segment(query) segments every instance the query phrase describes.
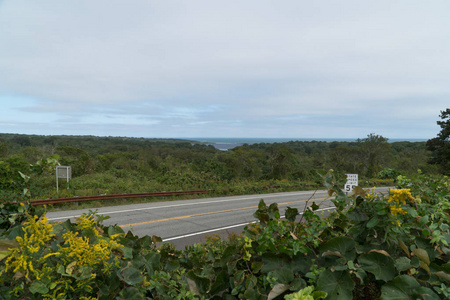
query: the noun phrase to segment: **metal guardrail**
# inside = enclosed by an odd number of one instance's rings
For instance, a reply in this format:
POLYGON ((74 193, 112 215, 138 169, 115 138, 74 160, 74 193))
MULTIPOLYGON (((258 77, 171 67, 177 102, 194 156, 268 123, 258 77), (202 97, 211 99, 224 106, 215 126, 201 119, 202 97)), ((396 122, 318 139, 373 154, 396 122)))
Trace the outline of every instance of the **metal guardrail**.
MULTIPOLYGON (((35 206, 38 205, 54 204, 75 202, 90 201, 101 200, 116 199, 135 198, 156 197, 173 196, 180 195, 203 194, 215 192, 215 189, 209 189, 207 190, 178 191, 172 192, 161 192, 141 193, 119 194, 102 195, 90 196, 81 196, 62 198, 35 200, 30 201, 30 204, 35 206)), ((277 189, 281 186, 270 186, 268 187, 263 187, 262 190, 273 189, 277 189)), ((305 187, 314 188, 318 188, 320 185, 305 185, 305 187)))
POLYGON ((41 205, 52 204, 65 203, 87 201, 104 200, 113 199, 136 198, 154 197, 173 196, 179 195, 202 194, 213 192, 215 190, 196 190, 192 191, 186 191, 164 192, 141 193, 125 194, 115 194, 105 195, 89 196, 71 197, 65 198, 47 199, 30 201, 30 205, 41 205))

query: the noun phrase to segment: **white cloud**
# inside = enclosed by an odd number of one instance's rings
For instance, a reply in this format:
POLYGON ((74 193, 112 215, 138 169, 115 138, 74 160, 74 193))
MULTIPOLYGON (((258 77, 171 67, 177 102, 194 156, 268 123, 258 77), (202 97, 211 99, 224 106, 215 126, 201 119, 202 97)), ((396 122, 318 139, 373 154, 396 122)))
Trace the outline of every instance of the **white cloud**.
POLYGON ((27 115, 27 120, 41 119, 40 127, 52 134, 51 123, 61 119, 71 126, 59 129, 75 133, 90 133, 93 129, 85 124, 114 122, 130 135, 148 130, 148 125, 160 127, 148 133, 161 136, 204 135, 285 135, 287 131, 300 137, 305 134, 336 135, 349 128, 346 120, 351 116, 363 114, 372 127, 360 123, 351 126, 351 133, 361 136, 360 131, 380 132, 384 130, 400 137, 410 135, 407 128, 416 128, 415 134, 428 136, 436 131, 435 122, 440 110, 447 106, 450 93, 450 23, 447 16, 450 6, 449 1, 383 1, 369 2, 352 0, 336 1, 135 1, 131 4, 123 1, 43 1, 7 0, 0 3, 0 96, 5 101, 12 97, 34 99, 9 110, 11 114, 0 118, 21 132, 26 129, 10 115, 16 113, 27 115), (409 123, 402 131, 387 128, 388 121, 392 116, 409 123), (265 123, 277 124, 270 130, 261 130, 265 123), (323 127, 321 119, 335 120, 323 127))

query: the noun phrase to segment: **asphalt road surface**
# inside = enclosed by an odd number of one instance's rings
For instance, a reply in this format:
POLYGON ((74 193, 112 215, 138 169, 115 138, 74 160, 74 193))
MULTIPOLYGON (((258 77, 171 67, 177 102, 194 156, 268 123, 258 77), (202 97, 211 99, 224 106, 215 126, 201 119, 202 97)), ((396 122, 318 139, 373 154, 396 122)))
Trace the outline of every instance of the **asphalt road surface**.
MULTIPOLYGON (((188 200, 181 200, 162 202, 157 202, 78 210, 48 212, 47 216, 50 221, 64 221, 68 219, 74 219, 84 213, 97 210, 98 214, 111 217, 103 223, 106 225, 120 225, 125 231, 132 230, 137 236, 154 235, 161 237, 164 242, 172 242, 176 248, 182 250, 187 246, 205 240, 205 236, 217 234, 225 239, 231 232, 239 232, 250 223, 257 220, 252 215, 257 209, 260 200, 263 199, 267 205, 276 202, 280 210, 280 214, 283 215, 287 207, 297 208, 302 213, 307 202, 310 206, 314 202, 319 205, 322 212, 335 208, 324 189, 319 191, 302 191, 266 194, 223 197, 188 200)), ((389 188, 377 188, 376 192, 387 193, 389 188)))

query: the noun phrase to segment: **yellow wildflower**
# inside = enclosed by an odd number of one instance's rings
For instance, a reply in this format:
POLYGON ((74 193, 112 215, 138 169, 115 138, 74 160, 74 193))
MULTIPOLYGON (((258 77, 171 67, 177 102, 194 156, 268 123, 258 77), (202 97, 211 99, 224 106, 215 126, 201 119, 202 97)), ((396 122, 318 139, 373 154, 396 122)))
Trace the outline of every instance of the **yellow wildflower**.
POLYGON ((55 252, 47 254, 41 259, 44 260, 49 257, 52 256, 56 255, 60 255, 60 253, 58 252, 55 252))
POLYGON ((395 216, 398 214, 404 214, 407 212, 405 211, 400 207, 395 206, 391 206, 390 209, 391 214, 395 216))
POLYGON ((401 222, 399 220, 395 220, 397 221, 393 222, 393 224, 398 226, 399 228, 401 226, 401 222))
MULTIPOLYGON (((366 195, 366 199, 367 198, 371 199, 375 197, 375 191, 376 187, 373 187, 371 191, 371 193, 369 193, 366 195)), ((367 191, 368 193, 369 191, 368 189, 367 191)))
POLYGON ((402 204, 405 205, 407 201, 408 202, 414 202, 414 197, 411 195, 410 190, 411 189, 391 189, 390 191, 390 195, 388 201, 389 203, 394 202, 398 204, 398 205, 402 204))
POLYGON ((94 217, 91 215, 82 215, 76 219, 77 227, 77 228, 82 229, 88 229, 94 227, 95 221, 94 217))
POLYGON ((12 253, 5 262, 5 273, 12 268, 14 273, 19 272, 23 273, 26 278, 29 278, 30 273, 37 273, 32 263, 34 259, 32 255, 40 251, 46 243, 52 239, 55 235, 52 233, 53 229, 52 225, 48 223, 48 219, 44 216, 39 219, 38 216, 28 216, 28 220, 23 224, 25 225, 22 229, 24 232, 23 238, 19 236, 16 237, 19 247, 12 249, 12 253))

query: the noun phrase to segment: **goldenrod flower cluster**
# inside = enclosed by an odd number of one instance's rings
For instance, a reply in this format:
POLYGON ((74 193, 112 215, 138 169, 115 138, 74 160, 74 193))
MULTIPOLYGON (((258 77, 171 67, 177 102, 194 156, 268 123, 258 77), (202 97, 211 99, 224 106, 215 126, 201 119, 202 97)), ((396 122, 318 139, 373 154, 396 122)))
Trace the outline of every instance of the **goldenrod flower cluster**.
POLYGON ((24 232, 23 238, 18 235, 16 239, 20 247, 12 249, 12 255, 8 257, 5 263, 5 268, 4 272, 8 272, 8 270, 12 269, 14 273, 21 272, 24 276, 29 279, 30 273, 42 273, 42 269, 36 271, 33 264, 37 263, 34 259, 33 254, 40 252, 47 242, 48 242, 55 236, 52 232, 54 227, 50 224, 48 224, 48 219, 44 216, 39 221, 37 216, 31 217, 23 224, 27 226, 21 228, 24 232))
POLYGON ((60 254, 58 255, 65 263, 69 263, 75 261, 77 266, 88 266, 92 267, 98 265, 103 265, 102 272, 108 272, 113 265, 117 265, 120 263, 116 257, 114 263, 107 263, 112 254, 113 250, 119 249, 122 246, 113 238, 109 239, 101 237, 97 229, 94 228, 95 235, 98 237, 94 243, 87 237, 79 236, 78 232, 67 232, 63 234, 64 243, 59 246, 60 254))
POLYGON ((407 202, 414 203, 415 199, 414 198, 411 194, 410 189, 391 189, 390 191, 390 195, 388 201, 389 203, 394 202, 399 205, 403 204, 404 206, 407 202))
MULTIPOLYGON (((19 247, 10 249, 11 253, 5 261, 5 267, 0 273, 0 277, 5 276, 8 272, 12 272, 16 279, 25 279, 29 284, 35 280, 44 280, 52 283, 50 294, 43 294, 42 298, 55 298, 58 293, 75 292, 75 290, 83 290, 88 292, 91 287, 90 281, 95 279, 97 273, 101 272, 109 274, 113 267, 119 267, 119 256, 113 252, 123 247, 118 241, 120 233, 109 237, 103 235, 96 221, 92 215, 84 215, 77 219, 71 230, 64 230, 56 236, 55 231, 61 232, 61 227, 55 229, 57 225, 48 223, 48 218, 44 216, 39 219, 37 216, 29 216, 23 227, 23 236, 16 236, 19 247), (91 276, 79 281, 74 285, 69 277, 61 276, 60 270, 64 270, 68 274, 74 274, 83 270, 91 270, 91 276), (89 236, 80 236, 83 229, 90 232, 89 236)), ((21 292, 15 289, 13 293, 21 292)))
POLYGON ((370 199, 374 198, 376 194, 375 195, 375 191, 376 187, 373 187, 370 194, 369 192, 366 196, 366 198, 370 199))
POLYGON ((407 212, 400 207, 398 207, 394 205, 392 206, 390 206, 390 211, 392 215, 397 216, 397 214, 404 214, 407 212))
MULTIPOLYGON (((391 188, 389 197, 387 201, 391 204, 390 207, 390 212, 393 216, 397 217, 397 215, 402 215, 408 213, 400 206, 408 204, 409 203, 414 203, 415 199, 411 194, 410 189, 392 189, 391 188)), ((397 219, 394 223, 398 226, 401 226, 401 222, 397 219)))
MULTIPOLYGON (((76 219, 76 227, 78 230, 82 230, 96 228, 96 223, 95 219, 93 215, 82 215, 76 219)), ((95 232, 99 233, 97 228, 95 232)))

